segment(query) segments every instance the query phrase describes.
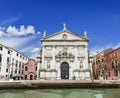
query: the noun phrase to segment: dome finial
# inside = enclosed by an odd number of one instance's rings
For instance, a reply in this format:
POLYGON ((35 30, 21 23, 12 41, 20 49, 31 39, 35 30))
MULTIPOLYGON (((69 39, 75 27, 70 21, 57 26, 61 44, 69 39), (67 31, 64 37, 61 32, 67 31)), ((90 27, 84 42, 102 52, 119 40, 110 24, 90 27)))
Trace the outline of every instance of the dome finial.
POLYGON ((63 26, 63 30, 67 30, 66 25, 64 22, 63 26))

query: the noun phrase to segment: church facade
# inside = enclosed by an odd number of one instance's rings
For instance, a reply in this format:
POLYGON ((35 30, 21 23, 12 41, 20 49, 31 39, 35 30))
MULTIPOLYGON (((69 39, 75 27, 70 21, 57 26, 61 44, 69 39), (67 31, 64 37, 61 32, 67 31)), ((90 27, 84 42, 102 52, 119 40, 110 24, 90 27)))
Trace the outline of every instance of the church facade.
POLYGON ((39 78, 42 79, 69 79, 84 80, 82 79, 90 80, 91 78, 91 71, 89 59, 88 46, 89 38, 88 40, 87 35, 85 31, 84 36, 81 36, 74 33, 68 30, 67 29, 65 23, 63 26, 63 30, 60 31, 49 36, 45 36, 47 35, 45 33, 43 37, 41 40, 42 47, 41 56, 41 60, 39 74, 39 78))

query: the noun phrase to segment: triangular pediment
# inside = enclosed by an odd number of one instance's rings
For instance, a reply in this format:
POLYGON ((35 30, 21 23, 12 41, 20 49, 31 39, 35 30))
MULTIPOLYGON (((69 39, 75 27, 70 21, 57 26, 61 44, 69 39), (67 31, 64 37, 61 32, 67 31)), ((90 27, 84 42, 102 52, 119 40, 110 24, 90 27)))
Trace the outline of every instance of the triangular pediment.
POLYGON ((42 40, 50 40, 48 41, 52 40, 50 41, 57 40, 79 40, 88 41, 89 39, 83 36, 81 36, 77 34, 67 30, 62 30, 62 31, 55 33, 49 36, 47 36, 41 39, 42 40))

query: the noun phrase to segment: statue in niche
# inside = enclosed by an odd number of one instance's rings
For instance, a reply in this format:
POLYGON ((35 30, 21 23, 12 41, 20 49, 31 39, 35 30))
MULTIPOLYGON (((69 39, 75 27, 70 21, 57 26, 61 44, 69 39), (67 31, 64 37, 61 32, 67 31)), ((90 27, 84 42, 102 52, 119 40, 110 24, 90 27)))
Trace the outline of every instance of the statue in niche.
POLYGON ((50 61, 48 61, 47 64, 47 69, 50 69, 50 61))
POLYGON ((61 56, 61 51, 59 51, 58 56, 61 56))
POLYGON ((63 55, 66 56, 67 54, 67 47, 65 45, 63 48, 63 55))
POLYGON ((83 69, 83 61, 80 61, 80 69, 83 69))

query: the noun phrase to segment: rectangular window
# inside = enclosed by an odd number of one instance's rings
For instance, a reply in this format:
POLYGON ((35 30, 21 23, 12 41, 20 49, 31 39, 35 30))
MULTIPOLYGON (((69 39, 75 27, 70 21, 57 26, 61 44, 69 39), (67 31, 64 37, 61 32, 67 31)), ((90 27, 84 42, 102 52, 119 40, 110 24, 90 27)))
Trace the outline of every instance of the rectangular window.
POLYGON ((25 65, 25 71, 29 70, 28 69, 27 65, 26 67, 25 65))
POLYGON ((10 58, 8 56, 7 58, 7 63, 11 62, 10 61, 10 58))
POLYGON ((8 51, 8 54, 10 54, 10 51, 8 51))
POLYGON ((108 74, 109 78, 111 75, 109 71, 108 74))
POLYGON ((22 70, 24 67, 24 63, 22 63, 22 70))
POLYGON ((37 70, 37 65, 36 67, 36 72, 37 70))
POLYGON ((6 68, 6 72, 8 72, 8 68, 6 68))
POLYGON ((16 68, 18 65, 18 61, 16 59, 16 68))
POLYGON ((22 73, 23 75, 23 71, 22 69, 22 73))
POLYGON ((16 55, 18 56, 18 52, 16 55))
POLYGON ((0 50, 3 50, 3 47, 0 46, 0 50))
POLYGON ((0 62, 2 62, 2 55, 0 53, 0 62))
POLYGON ((15 69, 15 75, 17 73, 17 69, 15 69))
POLYGON ((114 57, 117 57, 117 53, 116 54, 115 52, 114 57))
POLYGON ((40 62, 41 64, 41 59, 40 62))
POLYGON ((19 62, 19 68, 21 68, 21 62, 19 62))
POLYGON ((1 65, 0 67, 0 72, 1 70, 1 65))
POLYGON ((104 62, 104 58, 102 58, 102 62, 104 62))
POLYGON ((21 71, 19 69, 19 75, 21 71))

